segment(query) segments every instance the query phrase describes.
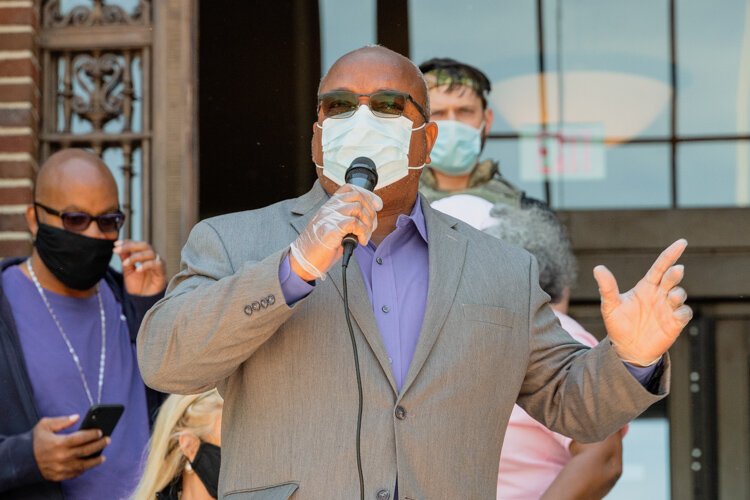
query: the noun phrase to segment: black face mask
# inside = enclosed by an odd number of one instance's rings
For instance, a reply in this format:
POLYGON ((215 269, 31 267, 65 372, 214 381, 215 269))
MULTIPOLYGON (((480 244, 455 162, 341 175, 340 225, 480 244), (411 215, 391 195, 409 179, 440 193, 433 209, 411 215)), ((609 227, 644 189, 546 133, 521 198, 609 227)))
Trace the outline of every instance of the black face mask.
POLYGON ((221 447, 205 442, 201 442, 200 446, 191 465, 194 471, 206 488, 208 492, 213 498, 217 498, 221 457, 221 447))
POLYGON ((114 241, 88 237, 44 224, 39 224, 34 244, 41 259, 53 275, 67 287, 78 290, 87 290, 92 288, 104 277, 113 253, 114 241))

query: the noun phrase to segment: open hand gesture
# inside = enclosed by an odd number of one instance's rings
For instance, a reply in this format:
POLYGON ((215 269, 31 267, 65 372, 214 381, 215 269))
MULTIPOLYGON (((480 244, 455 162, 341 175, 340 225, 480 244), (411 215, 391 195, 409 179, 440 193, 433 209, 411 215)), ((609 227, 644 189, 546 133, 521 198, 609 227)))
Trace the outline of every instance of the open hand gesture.
POLYGON ((643 278, 630 290, 620 295, 615 276, 604 266, 597 266, 594 270, 594 276, 598 284, 601 298, 601 310, 607 332, 619 356, 623 361, 640 366, 646 366, 658 361, 674 342, 692 317, 692 310, 684 303, 687 297, 685 290, 678 286, 684 275, 684 266, 675 264, 686 248, 688 242, 681 238, 663 251, 643 278))

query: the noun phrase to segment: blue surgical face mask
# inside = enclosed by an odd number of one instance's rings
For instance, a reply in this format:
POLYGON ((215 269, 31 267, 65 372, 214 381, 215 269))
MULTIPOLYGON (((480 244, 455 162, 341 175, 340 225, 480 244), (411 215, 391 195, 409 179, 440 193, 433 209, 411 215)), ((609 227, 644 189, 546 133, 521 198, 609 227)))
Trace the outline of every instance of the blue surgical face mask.
POLYGON ((477 162, 481 149, 481 132, 484 127, 484 121, 478 129, 458 121, 448 120, 434 121, 438 126, 438 135, 437 140, 430 154, 431 162, 430 167, 446 175, 453 176, 465 175, 471 172, 477 162))

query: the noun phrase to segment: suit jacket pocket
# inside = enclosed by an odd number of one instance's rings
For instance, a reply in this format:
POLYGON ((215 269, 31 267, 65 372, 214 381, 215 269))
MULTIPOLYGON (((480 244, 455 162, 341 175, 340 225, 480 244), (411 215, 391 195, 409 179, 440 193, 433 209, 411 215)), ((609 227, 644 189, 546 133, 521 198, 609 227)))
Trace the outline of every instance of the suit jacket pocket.
POLYGON ((501 307, 472 304, 462 304, 463 314, 466 319, 486 323, 512 328, 514 323, 515 315, 512 311, 501 307))
POLYGON ((288 482, 280 484, 255 488, 239 490, 228 492, 224 495, 224 499, 229 500, 288 500, 299 487, 299 482, 288 482))

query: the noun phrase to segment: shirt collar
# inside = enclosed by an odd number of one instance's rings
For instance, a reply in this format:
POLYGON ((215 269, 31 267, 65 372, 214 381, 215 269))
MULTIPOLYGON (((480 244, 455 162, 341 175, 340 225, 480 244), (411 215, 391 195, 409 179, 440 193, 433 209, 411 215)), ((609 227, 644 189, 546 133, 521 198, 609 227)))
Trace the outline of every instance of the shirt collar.
POLYGON ((428 243, 428 238, 425 220, 421 205, 421 196, 419 193, 411 212, 408 216, 404 214, 398 216, 396 224, 397 228, 405 227, 410 221, 413 223, 423 240, 428 243))

